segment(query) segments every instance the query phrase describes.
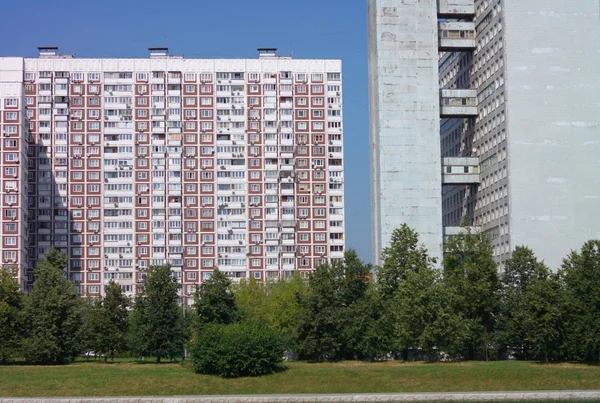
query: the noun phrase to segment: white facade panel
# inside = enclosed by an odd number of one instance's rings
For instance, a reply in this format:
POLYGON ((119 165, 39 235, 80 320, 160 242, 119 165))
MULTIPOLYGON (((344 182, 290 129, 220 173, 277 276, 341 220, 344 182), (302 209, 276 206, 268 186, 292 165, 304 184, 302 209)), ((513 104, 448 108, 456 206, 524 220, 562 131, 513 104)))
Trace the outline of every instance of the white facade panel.
POLYGON ((598 48, 600 39, 599 9, 597 0, 581 0, 569 2, 554 0, 504 0, 504 27, 507 67, 508 150, 509 156, 508 173, 510 201, 511 246, 527 245, 551 267, 557 269, 568 252, 579 247, 587 240, 600 237, 600 217, 597 213, 600 197, 600 56, 598 48))
POLYGON ((371 164, 373 263, 377 265, 382 263, 380 258, 382 249, 388 246, 393 231, 404 223, 417 231, 421 240, 432 256, 441 261, 442 248, 441 191, 439 124, 439 97, 437 57, 438 53, 437 6, 434 0, 401 3, 391 0, 369 0, 368 5, 369 29, 369 60, 371 135, 371 164))

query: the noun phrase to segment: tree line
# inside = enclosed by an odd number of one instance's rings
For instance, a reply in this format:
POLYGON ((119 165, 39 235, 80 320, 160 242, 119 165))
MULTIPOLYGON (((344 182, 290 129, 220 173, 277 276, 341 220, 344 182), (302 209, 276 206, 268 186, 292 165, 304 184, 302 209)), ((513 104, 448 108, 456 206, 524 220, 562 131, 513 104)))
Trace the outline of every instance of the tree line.
POLYGON ((188 350, 192 368, 197 372, 226 376, 257 375, 279 369, 284 356, 312 361, 363 360, 494 360, 498 359, 600 361, 600 240, 587 241, 578 251, 569 252, 558 271, 552 271, 526 247, 516 247, 500 274, 494 259, 491 242, 484 234, 468 231, 451 238, 446 245, 443 262, 435 262, 421 244, 415 231, 404 225, 393 232, 390 244, 382 253, 383 266, 374 268, 362 262, 354 251, 347 251, 343 259, 316 268, 307 281, 297 276, 274 282, 259 283, 251 279, 235 285, 218 270, 197 288, 194 307, 185 310, 179 305, 178 282, 168 265, 148 269, 142 293, 132 302, 123 294, 119 285, 110 282, 102 298, 80 298, 65 276, 66 255, 52 249, 37 265, 33 290, 25 295, 21 293, 8 267, 0 271, 0 363, 21 358, 32 364, 66 364, 84 352, 91 351, 107 360, 120 356, 151 357, 158 361, 182 357, 188 350))

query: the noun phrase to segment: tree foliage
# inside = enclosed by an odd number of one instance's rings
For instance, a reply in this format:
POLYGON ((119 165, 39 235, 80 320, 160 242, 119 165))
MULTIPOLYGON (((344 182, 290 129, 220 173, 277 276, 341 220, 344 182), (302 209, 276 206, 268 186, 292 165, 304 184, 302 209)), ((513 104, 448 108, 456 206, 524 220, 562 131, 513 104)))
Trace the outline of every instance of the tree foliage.
POLYGON ((310 275, 308 291, 300 301, 301 306, 298 323, 298 352, 300 356, 313 361, 335 361, 350 357, 354 358, 357 353, 355 346, 361 343, 355 338, 362 335, 349 329, 349 323, 354 321, 349 315, 357 315, 359 307, 368 308, 361 300, 365 297, 371 280, 370 273, 370 266, 363 264, 354 251, 350 250, 345 253, 343 260, 320 266, 310 275), (353 335, 354 345, 348 343, 349 335, 353 335))
POLYGON ((28 362, 35 364, 45 364, 52 365, 68 363, 73 360, 80 351, 81 302, 72 283, 65 278, 65 268, 67 264, 67 258, 65 254, 52 248, 38 264, 35 273, 36 279, 34 283, 32 292, 27 295, 24 302, 24 311, 27 327, 27 335, 23 343, 23 351, 28 362))
POLYGON ((440 271, 435 267, 436 261, 429 256, 427 251, 419 242, 418 234, 405 224, 393 232, 390 245, 383 250, 383 266, 377 269, 378 285, 383 303, 384 317, 383 321, 387 326, 379 327, 386 336, 389 352, 394 356, 400 353, 405 360, 409 358, 409 351, 425 353, 425 357, 443 344, 452 349, 447 340, 452 338, 456 340, 460 336, 461 320, 452 310, 452 297, 441 282, 440 271))
POLYGON ((297 340, 296 332, 300 310, 300 300, 306 294, 307 286, 306 282, 302 280, 299 274, 295 272, 293 276, 275 281, 268 281, 264 283, 260 283, 253 279, 246 281, 241 281, 234 289, 236 304, 244 316, 261 321, 281 333, 288 347, 294 346, 297 340))
POLYGON ((19 351, 23 328, 20 314, 23 303, 23 297, 18 284, 15 280, 16 271, 15 267, 8 266, 6 267, 0 267, 0 341, 0 364, 5 364, 15 356, 19 351))
POLYGON ((195 296, 195 325, 199 328, 207 324, 228 324, 236 322, 240 319, 240 313, 236 305, 235 297, 232 291, 231 282, 222 271, 215 269, 210 279, 201 284, 195 296))
POLYGON ((105 290, 105 294, 104 298, 94 300, 90 302, 85 312, 83 324, 84 332, 86 336, 87 348, 93 351, 98 355, 104 356, 105 363, 108 358, 113 358, 118 354, 127 350, 127 340, 128 308, 130 304, 129 298, 124 295, 119 285, 111 281, 105 290))
POLYGON ((144 356, 155 356, 158 363, 164 358, 172 358, 183 350, 183 336, 181 308, 178 303, 178 284, 176 279, 172 274, 170 265, 154 266, 149 269, 144 284, 144 293, 137 296, 131 325, 133 334, 131 338, 132 346, 137 353, 144 356))
POLYGON ((519 245, 506 262, 502 280, 502 299, 499 323, 499 338, 503 346, 508 347, 508 352, 521 359, 543 359, 547 361, 555 357, 560 349, 561 327, 561 284, 558 276, 552 275, 548 267, 542 262, 538 261, 531 249, 519 245))
POLYGON ((410 273, 419 272, 430 269, 431 265, 436 263, 433 258, 430 258, 427 251, 419 242, 417 233, 406 224, 402 224, 401 227, 393 231, 391 238, 390 245, 384 248, 382 252, 383 267, 377 268, 377 278, 380 289, 383 296, 388 297, 394 295, 398 290, 400 283, 405 280, 410 273))
POLYGON ((0 363, 5 363, 20 352, 32 364, 66 364, 82 351, 92 350, 108 359, 129 349, 142 356, 154 356, 157 360, 173 358, 183 350, 184 340, 190 340, 194 371, 225 376, 257 375, 274 371, 281 365, 284 349, 293 350, 302 358, 312 361, 334 361, 347 359, 382 360, 401 357, 405 359, 438 359, 444 352, 445 358, 474 360, 512 357, 539 360, 600 360, 600 240, 589 241, 566 257, 559 272, 555 274, 526 247, 517 247, 504 265, 504 272, 499 276, 490 240, 483 234, 467 229, 447 241, 442 271, 419 242, 418 233, 405 225, 394 231, 391 242, 383 251, 383 266, 376 268, 373 280, 371 266, 362 262, 353 250, 347 251, 342 259, 318 267, 306 281, 297 274, 288 278, 261 283, 251 279, 235 285, 218 270, 198 287, 193 308, 184 316, 179 305, 178 283, 169 266, 151 267, 132 310, 128 312, 129 303, 118 284, 112 283, 106 288, 104 298, 81 300, 65 274, 66 256, 53 248, 38 264, 33 291, 23 296, 10 268, 0 268, 0 363))
POLYGON ((483 358, 488 359, 495 342, 496 321, 500 302, 500 284, 497 266, 493 258, 493 248, 490 241, 485 234, 466 228, 464 232, 450 238, 445 247, 444 264, 444 280, 450 292, 454 293, 452 310, 463 317, 465 334, 459 338, 465 341, 462 350, 463 356, 468 359, 483 358))
POLYGON ((279 333, 259 321, 245 320, 241 322, 226 324, 205 324, 199 333, 195 334, 190 345, 192 367, 196 373, 216 375, 224 377, 257 376, 273 373, 282 366, 284 350, 284 343, 279 333))
POLYGON ((565 309, 566 321, 565 326, 567 330, 565 344, 568 355, 571 359, 584 360, 600 360, 600 310, 600 240, 594 240, 585 242, 580 251, 573 251, 564 259, 561 272, 564 281, 565 291, 565 309))

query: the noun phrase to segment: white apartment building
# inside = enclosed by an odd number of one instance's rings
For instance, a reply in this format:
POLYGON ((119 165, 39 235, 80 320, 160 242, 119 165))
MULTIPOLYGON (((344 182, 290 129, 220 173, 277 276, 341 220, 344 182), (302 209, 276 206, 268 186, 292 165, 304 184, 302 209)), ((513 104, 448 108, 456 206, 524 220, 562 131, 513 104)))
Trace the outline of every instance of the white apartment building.
POLYGON ((343 257, 345 245, 341 61, 337 60, 298 60, 274 55, 274 49, 262 49, 258 59, 188 59, 169 55, 167 48, 151 48, 148 59, 78 59, 59 55, 56 47, 44 47, 38 58, 0 57, 0 102, 3 158, 0 163, 2 178, 1 255, 5 264, 18 265, 23 286, 32 287, 34 265, 52 246, 69 254, 68 274, 83 295, 101 295, 105 283, 115 279, 127 294, 134 296, 148 266, 170 263, 174 273, 181 281, 184 301, 189 304, 197 285, 217 267, 234 279, 253 278, 262 281, 288 276, 297 271, 305 275, 320 264, 343 257))

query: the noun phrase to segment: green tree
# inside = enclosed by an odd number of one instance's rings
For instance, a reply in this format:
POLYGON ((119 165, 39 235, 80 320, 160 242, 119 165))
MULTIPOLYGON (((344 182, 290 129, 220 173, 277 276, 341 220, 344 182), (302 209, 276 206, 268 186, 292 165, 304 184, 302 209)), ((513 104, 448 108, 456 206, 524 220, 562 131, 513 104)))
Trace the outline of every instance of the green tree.
POLYGON ((280 334, 259 321, 251 320, 242 320, 244 321, 228 324, 206 324, 199 333, 194 336, 190 344, 191 366, 195 373, 219 375, 223 377, 258 376, 272 373, 282 367, 284 344, 280 334))
POLYGON ((27 361, 34 364, 64 364, 73 360, 80 351, 81 346, 80 342, 81 306, 80 300, 72 283, 66 280, 64 270, 67 264, 67 258, 65 254, 52 248, 38 264, 35 273, 36 279, 34 283, 32 292, 25 297, 24 304, 24 314, 27 326, 27 335, 24 340, 23 347, 27 361))
POLYGON ((0 341, 0 364, 5 364, 18 352, 22 335, 22 322, 20 318, 23 301, 23 297, 19 287, 14 278, 17 268, 9 266, 7 267, 0 267, 0 341))
POLYGON ((237 322, 240 318, 240 313, 236 305, 235 297, 232 291, 232 287, 231 282, 223 272, 215 269, 210 279, 203 282, 194 297, 195 303, 195 323, 197 330, 203 326, 210 323, 215 324, 227 324, 237 322))
POLYGON ((341 268, 340 289, 341 306, 344 311, 342 325, 343 354, 345 359, 361 359, 372 360, 379 359, 386 353, 384 340, 379 333, 378 323, 381 319, 381 300, 375 291, 375 287, 372 278, 372 266, 362 262, 355 251, 351 249, 345 253, 341 268))
POLYGON ((572 251, 563 261, 561 272, 565 287, 565 304, 566 322, 565 326, 566 332, 565 347, 571 359, 582 360, 600 360, 600 301, 600 240, 590 240, 583 245, 580 251, 572 251))
POLYGON ((436 325, 439 312, 439 304, 437 304, 436 295, 437 289, 436 285, 437 277, 433 269, 426 269, 407 273, 405 277, 399 285, 397 292, 390 299, 389 312, 392 316, 394 324, 394 345, 402 351, 404 360, 408 359, 409 350, 429 352, 437 345, 436 337, 430 334, 430 327, 436 325))
POLYGON ((112 281, 106 286, 104 298, 92 301, 84 317, 84 326, 88 347, 97 354, 104 356, 105 363, 108 358, 114 358, 116 355, 125 351, 127 345, 126 341, 127 331, 128 308, 130 304, 129 298, 124 295, 119 285, 112 281))
POLYGON ((298 272, 289 278, 276 281, 267 282, 265 286, 266 290, 265 310, 261 320, 265 322, 269 327, 278 331, 283 335, 288 347, 294 346, 297 341, 297 332, 300 309, 300 300, 306 295, 308 287, 307 282, 302 279, 298 272))
POLYGON ((252 276, 250 279, 242 279, 238 284, 232 285, 233 293, 235 300, 235 305, 244 316, 250 318, 259 320, 266 322, 264 319, 267 309, 266 304, 268 284, 257 282, 252 276))
POLYGON ((164 358, 172 358, 178 353, 183 352, 183 336, 181 308, 178 304, 178 282, 172 274, 169 264, 161 266, 154 266, 149 269, 144 284, 144 292, 137 297, 132 318, 132 345, 137 353, 141 355, 155 356, 158 363, 164 358))
POLYGON ((526 247, 518 246, 513 252, 511 258, 506 261, 502 281, 502 300, 499 321, 500 339, 503 345, 510 348, 518 358, 526 359, 539 358, 549 360, 553 355, 550 350, 558 351, 557 345, 560 337, 561 313, 560 306, 561 292, 562 288, 559 280, 556 276, 552 276, 547 266, 542 262, 538 261, 532 250, 526 247))
POLYGON ((253 279, 246 281, 241 281, 234 289, 236 304, 244 316, 263 322, 273 329, 281 333, 288 347, 295 345, 297 339, 296 334, 300 309, 300 300, 307 290, 307 286, 298 273, 294 273, 291 277, 274 281, 268 281, 264 283, 260 283, 253 279))
POLYGON ((310 275, 308 292, 301 300, 301 307, 298 323, 298 351, 300 356, 315 361, 336 361, 356 354, 354 346, 349 343, 348 336, 348 323, 354 319, 348 316, 353 310, 353 305, 362 299, 368 289, 370 279, 369 266, 361 263, 355 252, 351 250, 346 252, 343 260, 320 266, 310 275))
POLYGON ((390 325, 386 320, 383 301, 377 289, 376 285, 373 281, 369 281, 368 286, 363 295, 348 306, 345 311, 343 324, 342 339, 344 342, 344 358, 349 359, 356 359, 373 361, 382 359, 390 352, 389 343, 386 332, 381 330, 390 325))
POLYGON ((400 283, 406 278, 409 273, 427 270, 436 263, 434 259, 429 257, 427 251, 423 246, 419 244, 418 234, 406 224, 402 224, 402 226, 393 231, 391 238, 390 245, 382 250, 382 256, 383 266, 377 269, 377 279, 381 292, 384 297, 389 297, 395 294, 398 290, 400 283))
POLYGON ((148 355, 149 349, 147 343, 145 325, 146 327, 147 299, 142 292, 136 296, 132 311, 130 312, 128 320, 127 341, 129 350, 136 354, 138 356, 143 356, 148 355))
POLYGON ((563 338, 563 320, 564 316, 561 304, 563 300, 563 292, 562 283, 558 275, 552 274, 548 271, 540 276, 533 278, 527 288, 526 300, 528 304, 528 315, 525 323, 527 327, 525 342, 529 347, 534 358, 545 361, 547 363, 551 360, 562 358, 561 346, 563 338))
POLYGON ((341 298, 339 290, 340 284, 340 278, 342 274, 341 265, 338 261, 333 263, 319 266, 312 272, 309 278, 309 288, 307 293, 302 299, 297 331, 298 337, 298 343, 297 350, 301 358, 313 361, 334 361, 343 359, 343 342, 342 338, 343 324, 343 311, 341 298))
POLYGON ((455 313, 459 313, 465 321, 466 333, 464 338, 463 355, 468 359, 484 358, 488 359, 490 355, 490 348, 496 346, 496 322, 500 301, 500 285, 496 264, 493 259, 493 247, 486 235, 466 228, 464 232, 450 238, 445 247, 444 264, 444 280, 448 289, 455 293, 452 299, 455 304, 453 308, 455 313))
POLYGON ((457 336, 451 331, 457 327, 456 316, 451 314, 451 309, 448 303, 450 297, 441 283, 439 270, 434 266, 435 260, 428 255, 428 251, 419 243, 418 234, 407 225, 404 224, 393 232, 390 245, 383 250, 383 266, 377 269, 378 286, 380 290, 384 313, 380 332, 386 335, 389 351, 394 354, 401 352, 404 360, 408 359, 410 350, 432 353, 434 348, 444 344, 446 340, 457 336))
POLYGON ((434 347, 436 347, 448 357, 445 358, 462 358, 464 351, 464 346, 467 345, 469 334, 468 322, 464 318, 463 313, 457 310, 458 304, 457 299, 459 299, 457 292, 444 281, 438 280, 424 293, 429 299, 424 299, 428 307, 424 319, 424 326, 423 331, 419 339, 419 345, 424 352, 434 352, 434 347))

